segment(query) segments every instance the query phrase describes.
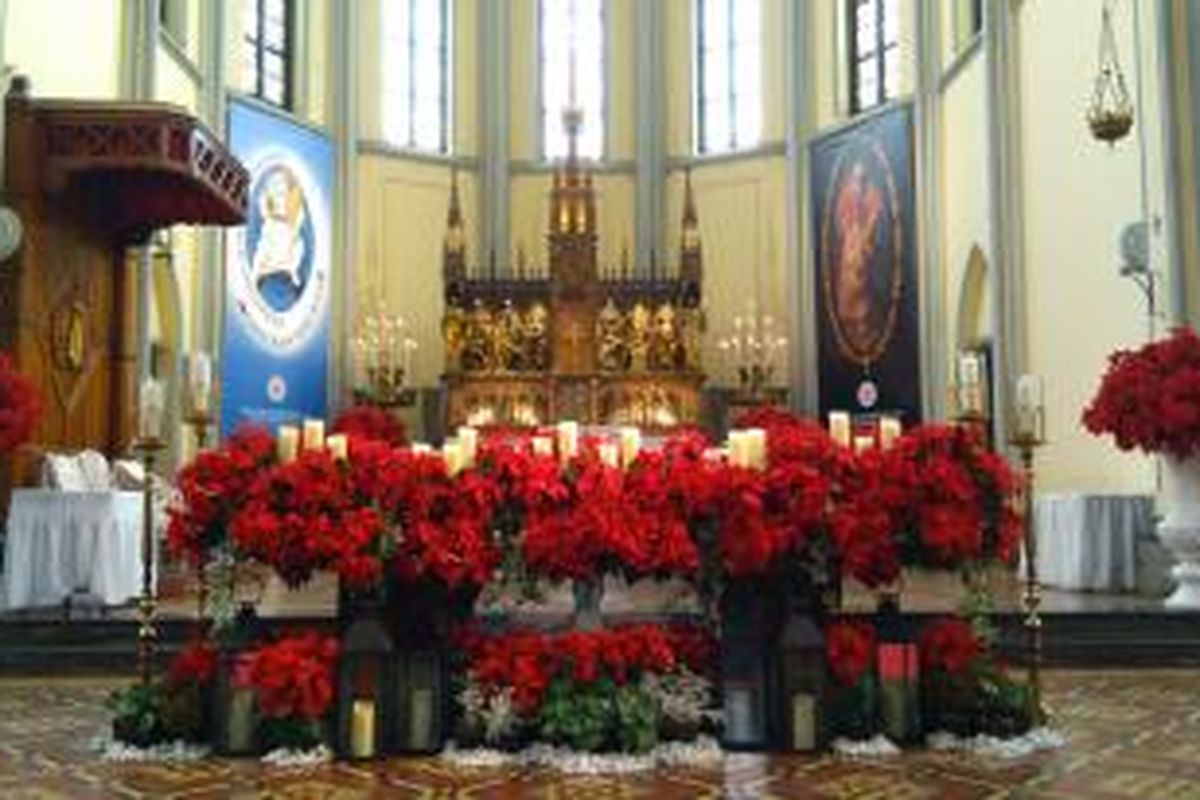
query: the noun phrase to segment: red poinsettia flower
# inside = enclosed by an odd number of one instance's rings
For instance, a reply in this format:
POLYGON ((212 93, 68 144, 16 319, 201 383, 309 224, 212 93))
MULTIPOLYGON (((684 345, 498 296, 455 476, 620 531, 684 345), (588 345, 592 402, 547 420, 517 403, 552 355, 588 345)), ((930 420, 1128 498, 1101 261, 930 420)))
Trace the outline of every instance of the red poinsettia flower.
POLYGON ((211 681, 215 673, 217 656, 213 643, 207 639, 196 639, 185 646, 175 657, 168 668, 167 679, 168 684, 173 687, 181 687, 189 684, 206 685, 211 681))
POLYGON ((333 422, 332 431, 349 437, 396 446, 404 444, 406 440, 406 433, 403 423, 385 409, 369 405, 356 405, 341 412, 333 422))
POLYGON ((827 663, 834 678, 843 686, 856 686, 872 664, 876 645, 874 629, 866 623, 849 621, 839 621, 830 625, 825 631, 827 663))
POLYGON ((335 638, 314 632, 283 637, 273 644, 265 645, 241 657, 235 670, 234 682, 237 687, 255 689, 260 711, 264 717, 276 719, 286 718, 311 720, 320 718, 329 710, 334 697, 334 677, 339 647, 335 638))
POLYGON ((957 617, 946 617, 928 623, 921 631, 919 639, 919 647, 922 668, 934 672, 944 672, 951 675, 960 675, 969 669, 984 653, 983 643, 979 639, 968 621, 957 617))
POLYGON ((41 418, 43 408, 41 391, 31 379, 18 370, 9 354, 0 352, 0 455, 8 454, 31 438, 41 418))

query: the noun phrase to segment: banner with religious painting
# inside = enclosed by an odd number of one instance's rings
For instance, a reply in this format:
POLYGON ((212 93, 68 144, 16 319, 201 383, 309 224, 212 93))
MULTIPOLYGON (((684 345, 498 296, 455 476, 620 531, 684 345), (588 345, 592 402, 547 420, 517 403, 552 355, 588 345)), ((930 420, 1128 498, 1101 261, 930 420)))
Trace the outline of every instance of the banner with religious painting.
POLYGON ((329 358, 334 152, 330 139, 280 115, 248 103, 234 101, 229 105, 229 147, 250 171, 247 223, 227 235, 225 266, 225 296, 222 360, 222 433, 228 433, 243 423, 263 424, 271 428, 305 417, 325 418, 327 406, 327 375, 329 358))
POLYGON ((897 414, 908 424, 921 417, 916 239, 911 105, 897 104, 813 141, 810 147, 813 240, 815 249, 816 336, 818 345, 819 399, 822 418, 831 410, 845 410, 857 414, 897 414))

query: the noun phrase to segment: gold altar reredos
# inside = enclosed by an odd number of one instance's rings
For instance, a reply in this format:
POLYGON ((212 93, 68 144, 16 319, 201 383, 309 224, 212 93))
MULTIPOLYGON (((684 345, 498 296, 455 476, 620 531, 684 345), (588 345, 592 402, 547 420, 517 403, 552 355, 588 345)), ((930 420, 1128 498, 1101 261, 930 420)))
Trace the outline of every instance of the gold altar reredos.
POLYGON ((445 313, 443 322, 446 356, 447 424, 538 426, 567 418, 590 424, 634 424, 652 429, 699 422, 703 377, 701 358, 704 318, 701 302, 702 254, 690 175, 686 181, 678 267, 669 274, 660 274, 653 260, 648 274, 634 274, 626 262, 618 268, 600 270, 597 255, 597 207, 592 175, 581 166, 574 143, 576 127, 568 115, 569 155, 554 172, 550 202, 547 270, 527 267, 520 256, 512 274, 497 276, 494 265, 484 274, 473 274, 467 270, 462 216, 456 184, 452 190, 444 248, 445 313))

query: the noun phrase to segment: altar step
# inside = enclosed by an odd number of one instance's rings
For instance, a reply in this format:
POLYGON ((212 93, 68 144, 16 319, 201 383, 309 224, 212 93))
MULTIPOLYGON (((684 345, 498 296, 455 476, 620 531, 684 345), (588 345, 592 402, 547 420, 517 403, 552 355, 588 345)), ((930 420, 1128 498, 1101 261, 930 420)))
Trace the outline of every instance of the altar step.
MULTIPOLYGON (((1043 652, 1046 665, 1069 667, 1137 667, 1200 666, 1200 612, 1053 613, 1043 617, 1043 652)), ((14 675, 132 673, 136 671, 137 623, 130 620, 63 621, 59 620, 8 620, 0 623, 0 673, 14 675)), ((1024 619, 1019 613, 996 614, 1002 656, 1015 663, 1023 662, 1026 649, 1024 619)), ((158 652, 163 659, 178 650, 194 632, 194 623, 178 619, 165 621, 158 626, 158 652)), ((278 616, 265 621, 271 629, 285 630, 300 627, 333 628, 330 617, 278 616)), ((621 615, 608 618, 612 622, 650 619, 640 615, 621 615)), ((907 615, 908 623, 916 628, 927 615, 907 615)))

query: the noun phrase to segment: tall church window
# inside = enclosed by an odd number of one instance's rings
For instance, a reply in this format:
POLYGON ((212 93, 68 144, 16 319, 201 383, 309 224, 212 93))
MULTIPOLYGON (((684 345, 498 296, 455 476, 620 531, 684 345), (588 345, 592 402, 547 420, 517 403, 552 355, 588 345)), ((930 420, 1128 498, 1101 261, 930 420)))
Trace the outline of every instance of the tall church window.
POLYGON ((241 68, 242 88, 249 93, 269 103, 288 109, 293 107, 293 65, 295 14, 295 0, 247 0, 243 3, 241 68))
POLYGON ((762 116, 761 66, 762 58, 761 0, 695 0, 695 146, 698 153, 717 153, 750 148, 758 144, 761 136, 762 116))
POLYGON ((440 153, 449 151, 450 10, 448 0, 384 0, 382 8, 382 123, 384 139, 399 147, 440 153))
POLYGON ((872 108, 898 96, 900 79, 900 0, 847 0, 850 45, 850 67, 851 111, 855 113, 872 108))
POLYGON ((539 0, 541 112, 541 125, 544 156, 549 159, 565 157, 568 150, 568 139, 564 125, 564 111, 572 107, 582 114, 578 140, 578 153, 582 158, 597 159, 603 157, 605 121, 604 92, 604 18, 601 0, 539 0))

